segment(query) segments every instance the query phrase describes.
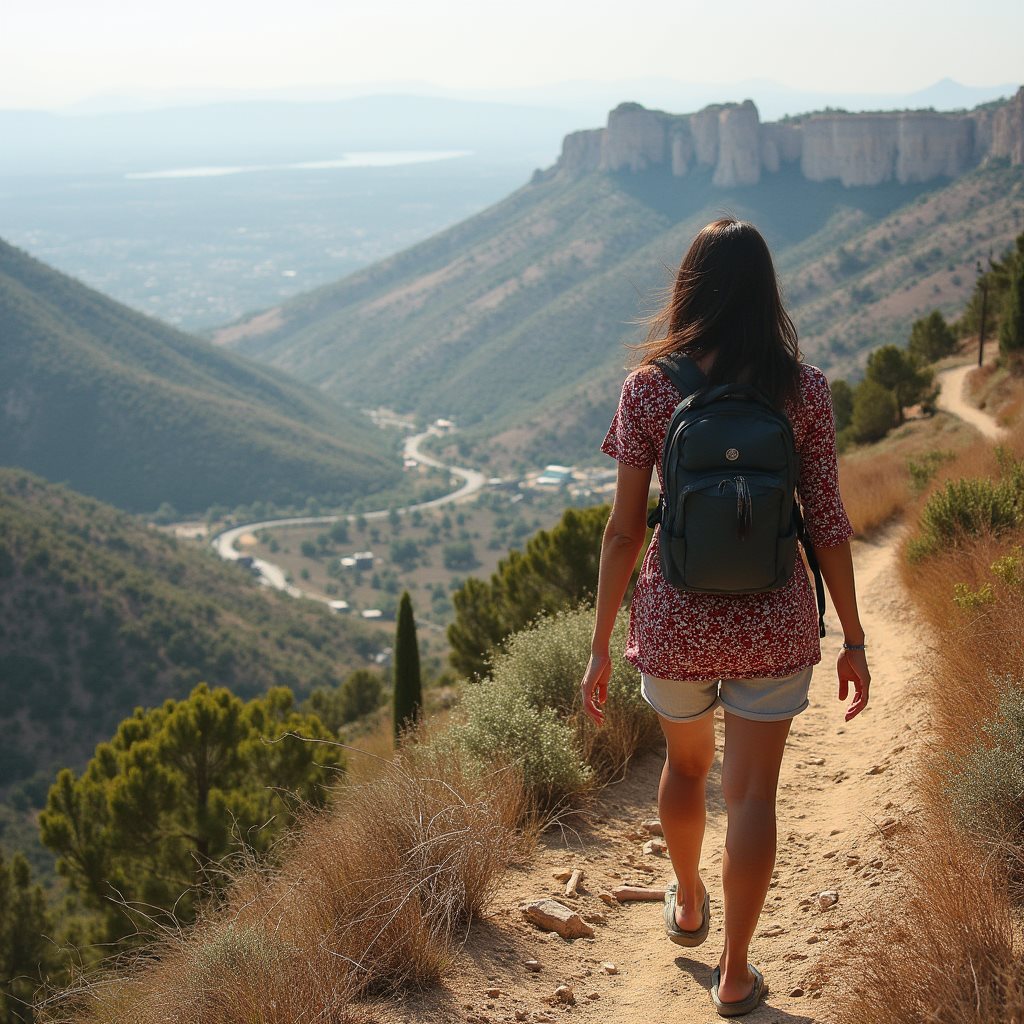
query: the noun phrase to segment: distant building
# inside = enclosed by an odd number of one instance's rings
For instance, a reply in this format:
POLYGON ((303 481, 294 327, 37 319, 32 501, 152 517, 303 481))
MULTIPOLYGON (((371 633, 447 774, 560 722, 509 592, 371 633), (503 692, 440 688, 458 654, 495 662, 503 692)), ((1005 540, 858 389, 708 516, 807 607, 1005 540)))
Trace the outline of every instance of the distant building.
POLYGON ((565 485, 572 478, 572 467, 551 464, 545 467, 544 471, 535 481, 535 486, 557 488, 565 485))
POLYGON ((365 609, 360 613, 362 618, 368 620, 379 620, 383 618, 383 613, 381 609, 372 608, 370 609, 365 609))
POLYGON ((341 614, 348 614, 351 610, 349 603, 343 600, 333 600, 328 602, 328 606, 335 612, 341 614))
POLYGON ((449 432, 455 429, 455 424, 452 420, 441 418, 437 418, 432 425, 435 430, 442 432, 449 432))
POLYGON ((355 568, 359 570, 368 570, 373 568, 374 562, 374 556, 372 551, 362 551, 360 552, 354 552, 353 556, 355 564, 355 568))
POLYGON ((344 556, 339 559, 339 564, 344 568, 356 568, 356 561, 354 557, 348 556, 344 556))

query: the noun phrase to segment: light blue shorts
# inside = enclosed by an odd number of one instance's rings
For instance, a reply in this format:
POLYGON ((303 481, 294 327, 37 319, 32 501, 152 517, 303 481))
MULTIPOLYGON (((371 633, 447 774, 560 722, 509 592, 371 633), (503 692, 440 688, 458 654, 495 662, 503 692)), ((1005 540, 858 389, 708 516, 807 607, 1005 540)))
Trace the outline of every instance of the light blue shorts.
POLYGON ((716 707, 721 706, 728 712, 750 720, 778 721, 795 717, 809 707, 808 692, 813 667, 807 667, 788 677, 733 679, 701 681, 666 679, 641 673, 641 692, 645 701, 663 718, 677 722, 698 720, 713 713, 716 707))

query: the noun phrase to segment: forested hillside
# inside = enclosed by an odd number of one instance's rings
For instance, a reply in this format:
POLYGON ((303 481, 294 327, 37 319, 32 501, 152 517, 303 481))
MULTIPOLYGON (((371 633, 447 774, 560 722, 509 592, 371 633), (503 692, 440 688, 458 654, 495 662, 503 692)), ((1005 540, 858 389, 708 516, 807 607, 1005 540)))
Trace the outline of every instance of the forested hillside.
POLYGON ((474 440, 489 437, 535 462, 572 460, 595 453, 595 436, 608 425, 627 353, 622 342, 641 338, 637 317, 652 310, 697 229, 724 211, 753 220, 772 245, 807 359, 836 374, 857 372, 868 350, 888 342, 903 343, 913 320, 936 307, 948 314, 961 307, 973 288, 976 261, 1003 250, 1022 228, 1024 169, 995 160, 952 181, 855 187, 808 181, 785 168, 750 187, 718 187, 704 171, 680 180, 663 168, 612 172, 596 170, 578 177, 541 175, 502 202, 439 235, 371 268, 219 332, 217 340, 345 398, 358 380, 360 394, 407 409, 456 417, 474 440))
POLYGON ((334 686, 380 645, 362 624, 341 619, 319 604, 297 600, 262 587, 243 568, 149 528, 127 514, 22 471, 3 468, 0 472, 0 719, 5 739, 0 757, 0 787, 34 777, 48 784, 59 767, 82 767, 97 742, 108 737, 137 704, 153 708, 169 697, 184 697, 198 681, 224 686, 246 698, 281 684, 302 696, 315 686, 334 686))
POLYGON ((400 476, 398 456, 390 451, 387 437, 358 412, 282 376, 126 308, 0 241, 0 464, 17 465, 132 511, 154 511, 165 501, 181 512, 197 512, 216 504, 234 506, 260 500, 282 505, 304 503, 309 496, 335 503, 394 484, 400 476))

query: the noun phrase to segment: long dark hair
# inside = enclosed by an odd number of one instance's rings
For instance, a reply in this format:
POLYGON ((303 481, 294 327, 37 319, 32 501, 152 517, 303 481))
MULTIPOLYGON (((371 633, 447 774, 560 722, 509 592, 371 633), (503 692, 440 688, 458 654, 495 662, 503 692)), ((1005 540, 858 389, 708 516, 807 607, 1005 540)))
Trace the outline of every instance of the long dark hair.
POLYGON ((783 305, 771 256, 764 238, 752 224, 729 217, 711 222, 699 232, 681 262, 669 300, 658 312, 644 321, 649 328, 645 342, 635 347, 640 354, 639 365, 647 364, 661 356, 680 351, 697 360, 714 351, 716 357, 708 374, 710 384, 741 382, 755 385, 780 408, 786 400, 797 400, 800 356, 795 326, 783 305))

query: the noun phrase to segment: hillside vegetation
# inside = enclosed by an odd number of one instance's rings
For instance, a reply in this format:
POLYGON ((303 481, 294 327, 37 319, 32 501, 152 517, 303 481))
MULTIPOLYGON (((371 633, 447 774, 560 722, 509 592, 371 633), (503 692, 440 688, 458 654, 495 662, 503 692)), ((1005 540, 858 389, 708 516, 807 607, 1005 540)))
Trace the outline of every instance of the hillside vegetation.
POLYGON ((720 188, 696 173, 682 182, 661 169, 613 173, 594 171, 574 180, 541 175, 497 205, 404 252, 340 281, 219 332, 217 341, 284 369, 341 397, 350 395, 354 379, 367 399, 457 419, 472 440, 497 439, 486 446, 500 469, 504 452, 538 462, 594 456, 593 438, 608 425, 627 354, 621 343, 641 337, 632 321, 652 308, 698 228, 726 210, 753 221, 764 231, 774 251, 807 358, 833 374, 857 371, 867 350, 887 342, 903 343, 912 321, 935 307, 950 314, 967 300, 974 282, 976 260, 1005 247, 1019 230, 1024 169, 994 162, 950 182, 846 188, 836 183, 812 183, 784 170, 745 188, 720 188))
POLYGON ((303 504, 310 495, 334 504, 394 484, 401 474, 385 435, 358 414, 308 388, 126 308, 0 241, 0 463, 20 466, 132 511, 153 511, 166 502, 181 512, 202 511, 215 504, 234 506, 262 499, 280 505, 303 504))
POLYGON ((82 767, 98 741, 109 737, 136 705, 156 706, 167 698, 182 698, 200 681, 223 686, 245 698, 281 684, 304 696, 315 686, 335 686, 380 643, 360 623, 344 621, 321 605, 293 599, 259 586, 243 569, 147 527, 124 513, 17 469, 0 469, 0 715, 5 741, 0 758, 0 786, 26 780, 28 801, 36 803, 60 766, 82 767))

